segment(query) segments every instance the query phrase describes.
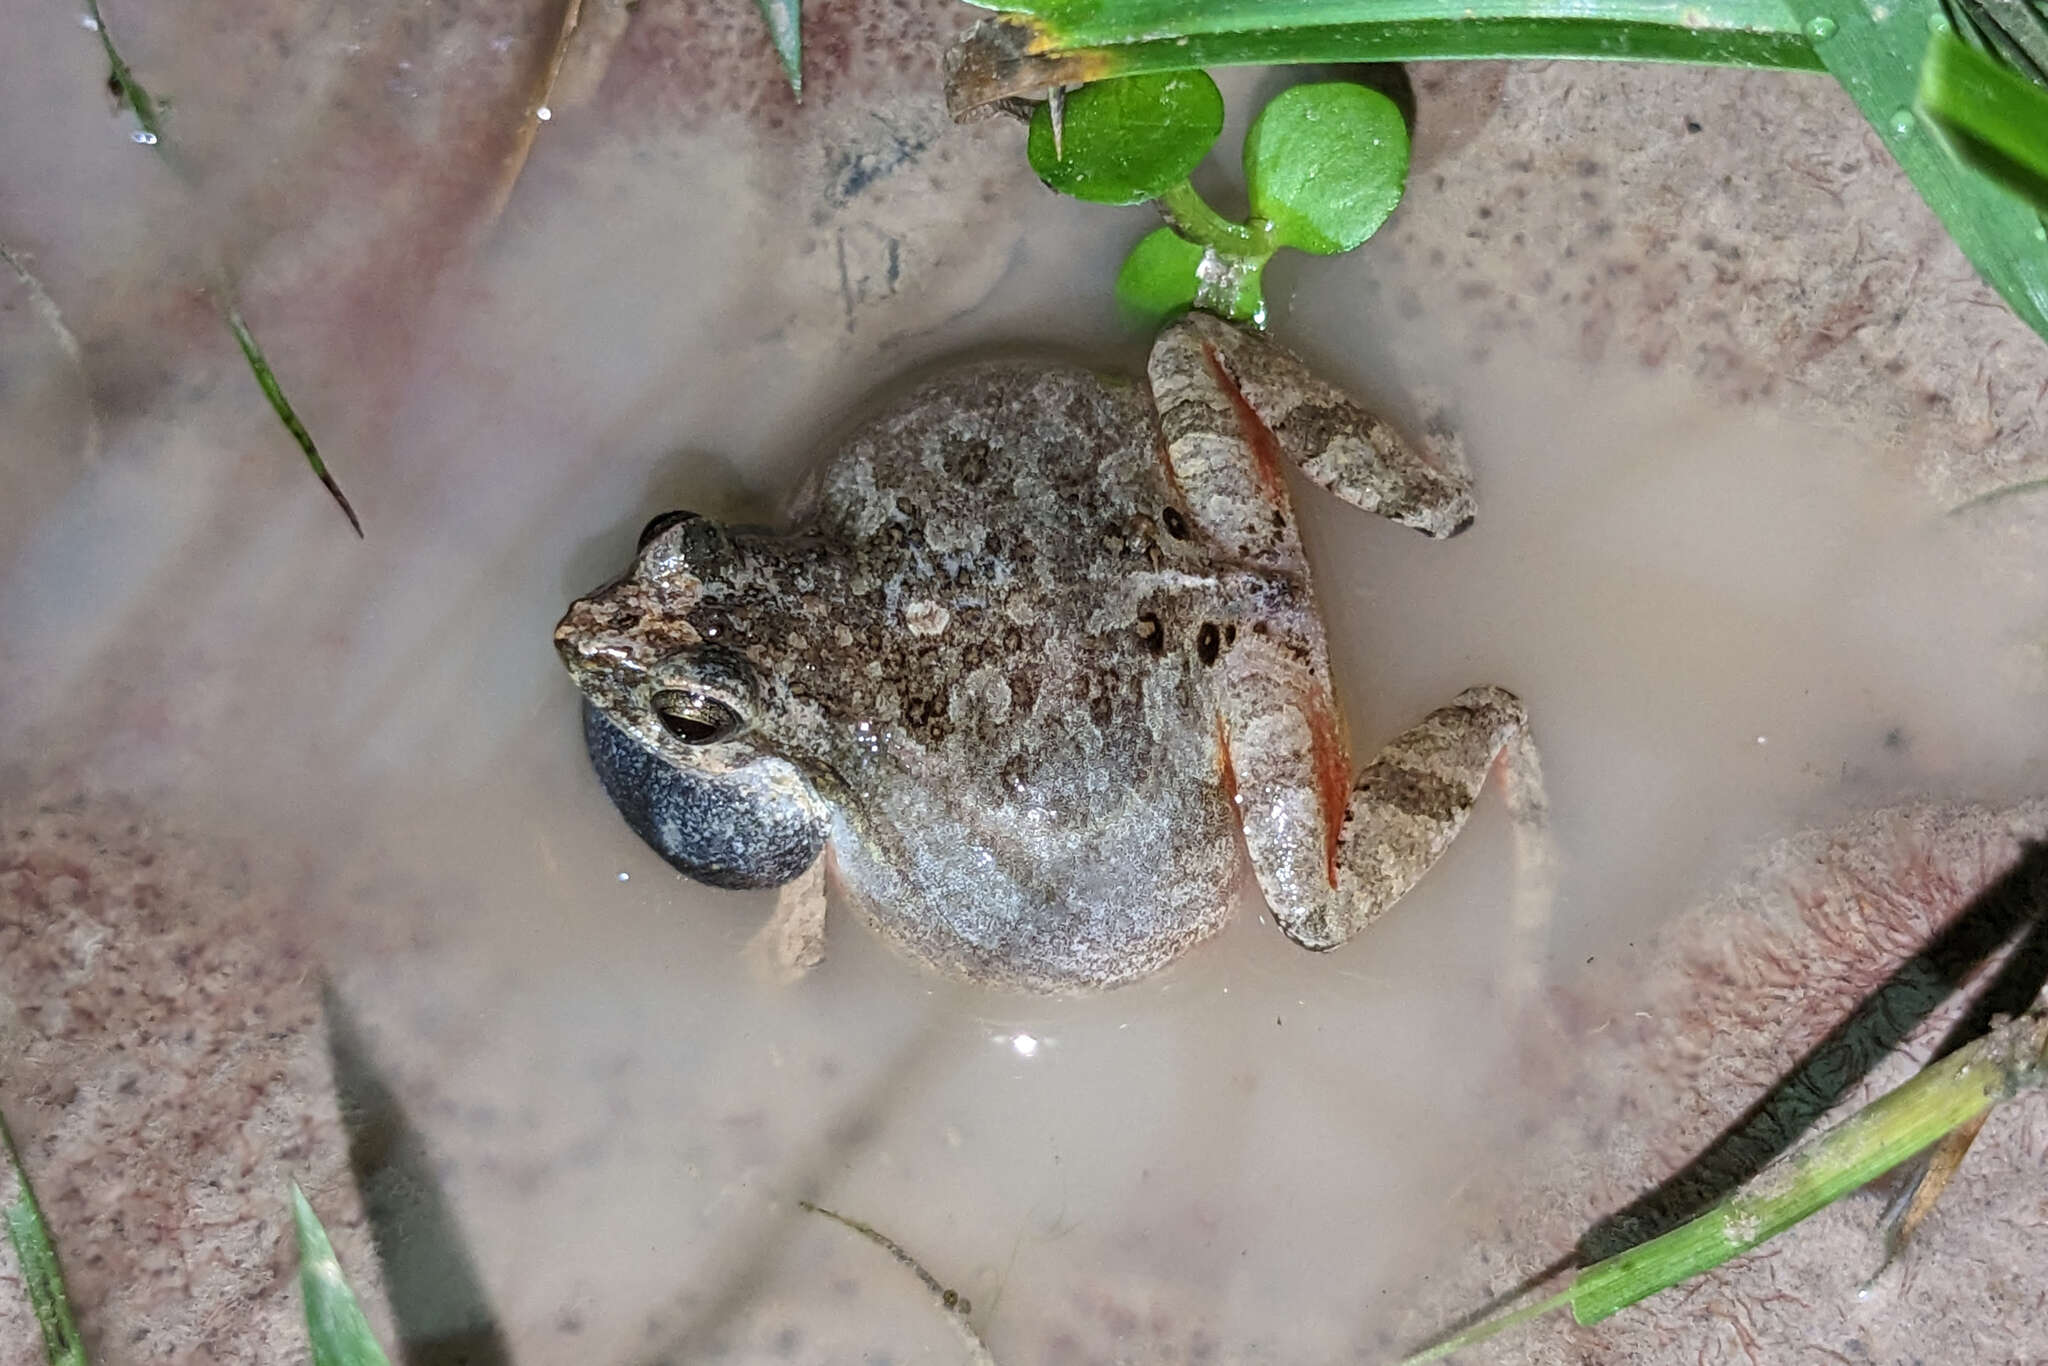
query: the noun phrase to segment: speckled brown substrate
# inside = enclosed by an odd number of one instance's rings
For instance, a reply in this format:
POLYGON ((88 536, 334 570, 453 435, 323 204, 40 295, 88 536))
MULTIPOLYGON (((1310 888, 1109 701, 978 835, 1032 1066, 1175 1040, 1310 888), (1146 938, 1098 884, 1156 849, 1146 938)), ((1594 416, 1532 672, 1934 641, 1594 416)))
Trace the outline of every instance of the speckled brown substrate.
MULTIPOLYGON (((304 1359, 305 1348, 287 1198, 293 1179, 307 1191, 380 1332, 387 1331, 374 1260, 352 1181, 322 1031, 318 980, 305 946, 294 936, 292 899, 234 852, 158 824, 134 802, 88 797, 62 782, 0 805, 0 1098, 59 1249, 81 1326, 96 1362, 282 1363, 304 1359)), ((11 1250, 0 1244, 0 1364, 39 1362, 41 1349, 11 1250)))
MULTIPOLYGON (((1870 995, 1948 926, 2048 831, 2048 800, 2005 810, 1926 804, 1890 810, 1785 840, 1762 852, 1732 888, 1678 922, 1644 960, 1652 965, 1631 988, 1619 963, 1563 1000, 1546 1043, 1532 1047, 1529 1063, 1558 1072, 1565 1099, 1531 1127, 1527 1150, 1506 1163, 1519 1186, 1483 1177, 1465 1194, 1474 1217, 1470 1250, 1409 1319, 1409 1347, 1564 1254, 1598 1222, 1689 1165, 1870 995)), ((2048 1356, 2048 1278, 2042 1274, 2048 1211, 2038 1175, 2048 1148, 2048 1108, 2036 1094, 1994 1113, 1945 1196, 1899 1263, 1859 1293, 1879 1267, 1882 1184, 1836 1204, 1749 1257, 1587 1329, 1558 1314, 1458 1359, 1532 1363, 1707 1362, 1800 1363, 2019 1362, 2048 1356)), ((1850 1088, 1837 1116, 1898 1085, 1926 1059, 1958 1012, 1953 1002, 1911 1032, 1906 1045, 1850 1088)), ((1872 1053, 1853 1036, 1826 1042, 1809 1077, 1850 1076, 1872 1053)), ((1865 1035, 1904 1018, 1914 970, 1905 989, 1865 1018, 1865 1035)), ((2037 849, 2014 891, 2038 911, 2044 877, 2037 849)))
POLYGON ((2044 472, 2041 431, 2048 414, 2048 349, 1982 283, 1839 86, 1825 77, 1664 66, 1559 62, 1423 64, 1410 68, 1418 100, 1415 168, 1402 209, 1360 257, 1406 268, 1380 303, 1396 319, 1459 320, 1454 338, 1469 361, 1484 364, 1506 338, 1524 338, 1595 363, 1682 370, 1737 404, 1758 401, 1867 433, 1885 429, 1937 496, 1950 502, 2044 472))

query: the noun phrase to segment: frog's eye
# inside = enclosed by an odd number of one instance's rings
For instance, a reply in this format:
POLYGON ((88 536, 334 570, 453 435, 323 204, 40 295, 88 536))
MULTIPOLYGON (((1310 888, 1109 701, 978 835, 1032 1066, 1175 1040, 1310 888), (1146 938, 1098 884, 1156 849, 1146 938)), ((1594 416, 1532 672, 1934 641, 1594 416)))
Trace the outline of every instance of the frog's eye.
POLYGON ((693 518, 695 514, 684 511, 669 511, 657 515, 646 524, 639 534, 636 551, 644 551, 653 540, 664 532, 684 521, 693 518))
POLYGON ((656 717, 668 734, 685 745, 698 746, 715 743, 730 738, 741 730, 744 724, 742 716, 726 703, 701 694, 677 690, 665 690, 653 694, 650 703, 656 717))

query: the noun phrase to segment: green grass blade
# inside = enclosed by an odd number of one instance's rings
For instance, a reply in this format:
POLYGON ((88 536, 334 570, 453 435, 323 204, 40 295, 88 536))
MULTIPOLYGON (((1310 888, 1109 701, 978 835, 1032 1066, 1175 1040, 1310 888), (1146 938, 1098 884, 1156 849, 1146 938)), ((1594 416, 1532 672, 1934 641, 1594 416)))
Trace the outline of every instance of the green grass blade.
POLYGON ((387 1358, 379 1347, 359 1306, 342 1273, 324 1228, 295 1181, 290 1192, 300 1260, 300 1282, 314 1366, 390 1366, 387 1358))
MULTIPOLYGON (((1936 1062, 1904 1084, 1835 1127, 1803 1151, 1789 1155, 1704 1214, 1659 1237, 1585 1269, 1570 1288, 1573 1316, 1582 1324, 1595 1323, 1644 1298, 1733 1259, 1885 1173, 2011 1094, 2012 1074, 1992 1059, 2002 1042, 1989 1036, 1936 1062)), ((2046 1033, 2033 1021, 2030 1053, 2037 1058, 2046 1033)))
POLYGON ((1917 108, 1945 137, 1957 159, 2028 202, 2037 213, 2048 211, 2048 92, 1948 34, 1936 34, 1929 47, 1918 87, 1917 108))
POLYGON ((273 410, 300 447, 311 469, 343 512, 360 540, 364 536, 363 527, 350 502, 326 467, 309 432, 290 405, 256 341, 236 309, 230 306, 225 309, 226 321, 273 410))
POLYGON ((1793 31, 1795 24, 1783 0, 1565 0, 1469 0, 1451 7, 1438 0, 1059 0, 969 0, 980 7, 1032 17, 1053 40, 1063 45, 1106 45, 1164 36, 1179 37, 1389 22, 1443 19, 1448 9, 1464 20, 1589 18, 1736 31, 1793 31))
POLYGON ((54 1245, 4 1116, 0 1116, 0 1139, 18 1194, 3 1212, 8 1234, 20 1266, 30 1304, 42 1331, 48 1366, 88 1366, 89 1360, 69 1301, 54 1245))
POLYGON ((801 0, 757 0, 793 95, 800 100, 802 92, 801 45, 801 0))
POLYGON ((1980 273, 2036 333, 2048 338, 2048 248, 2037 238, 2038 219, 2027 206, 1959 161, 1943 140, 1913 114, 1921 65, 1935 31, 1948 22, 1936 0, 1893 0, 1867 10, 1861 0, 1786 0, 1802 23, 1827 36, 1815 40, 1815 51, 1878 131, 1921 195, 1980 273))
POLYGON ((133 110, 144 136, 137 139, 158 148, 160 152, 167 151, 158 104, 136 78, 115 47, 96 0, 86 0, 86 14, 101 42, 104 54, 111 68, 111 77, 123 100, 133 110))
POLYGON ((1736 1192, 1696 1218, 1656 1238, 1583 1269, 1565 1292, 1485 1321, 1404 1360, 1402 1366, 1431 1361, 1551 1310, 1568 1306, 1579 1324, 1594 1324, 1646 1298, 1734 1259, 1875 1179, 2017 1093, 2048 1086, 2048 1012, 2038 1009, 1998 1024, 1974 1042, 1928 1065, 1910 1080, 1827 1131, 1813 1143, 1764 1169, 1736 1192))
POLYGON ((1279 6, 1267 0, 1224 0, 1200 6, 1179 0, 1095 0, 1088 4, 1039 0, 977 25, 947 56, 947 100, 955 116, 1001 98, 1122 75, 1235 65, 1491 58, 1590 58, 1818 70, 1819 58, 1781 0, 1721 0, 1715 4, 1683 5, 1660 0, 1488 0, 1452 7, 1435 0, 1309 0, 1279 6))

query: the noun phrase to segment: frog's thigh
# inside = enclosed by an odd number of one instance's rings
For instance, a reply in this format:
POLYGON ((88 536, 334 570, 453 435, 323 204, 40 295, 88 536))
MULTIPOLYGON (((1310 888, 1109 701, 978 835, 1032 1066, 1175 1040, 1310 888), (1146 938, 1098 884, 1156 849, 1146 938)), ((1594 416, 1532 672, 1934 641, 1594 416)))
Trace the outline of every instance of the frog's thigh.
POLYGON ((1390 425, 1311 372, 1299 358, 1264 335, 1197 310, 1168 326, 1156 341, 1149 362, 1150 383, 1181 484, 1199 504, 1202 492, 1190 487, 1176 441, 1191 431, 1214 430, 1251 442, 1259 477, 1278 481, 1277 457, 1284 455, 1320 485, 1354 505, 1441 538, 1469 527, 1475 513, 1472 492, 1459 443, 1449 432, 1430 432, 1419 450, 1390 425))
MULTIPOLYGON (((1248 659, 1221 688, 1230 761, 1237 781, 1241 820, 1253 868, 1276 918, 1288 935, 1306 948, 1327 949, 1343 944, 1391 906, 1421 878, 1462 828, 1496 759, 1507 749, 1525 750, 1525 709, 1514 695, 1494 686, 1470 689, 1389 743, 1353 784, 1324 701, 1248 659)), ((1517 828, 1540 827, 1544 815, 1533 767, 1511 788, 1517 828)))

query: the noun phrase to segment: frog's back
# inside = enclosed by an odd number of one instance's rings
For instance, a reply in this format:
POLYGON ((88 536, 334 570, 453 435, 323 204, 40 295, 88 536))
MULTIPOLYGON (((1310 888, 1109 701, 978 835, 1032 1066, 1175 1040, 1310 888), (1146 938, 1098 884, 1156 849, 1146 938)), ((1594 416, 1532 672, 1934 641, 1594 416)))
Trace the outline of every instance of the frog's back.
POLYGON ((1196 638, 1214 583, 1175 506, 1150 404, 1141 388, 1054 363, 967 366, 926 380, 857 429, 820 472, 803 516, 854 549, 848 628, 871 633, 858 676, 833 681, 872 721, 831 761, 843 784, 832 840, 842 882, 875 926, 933 965, 988 982, 1055 990, 1110 985, 1148 973, 1221 925, 1240 855, 1196 638))

